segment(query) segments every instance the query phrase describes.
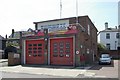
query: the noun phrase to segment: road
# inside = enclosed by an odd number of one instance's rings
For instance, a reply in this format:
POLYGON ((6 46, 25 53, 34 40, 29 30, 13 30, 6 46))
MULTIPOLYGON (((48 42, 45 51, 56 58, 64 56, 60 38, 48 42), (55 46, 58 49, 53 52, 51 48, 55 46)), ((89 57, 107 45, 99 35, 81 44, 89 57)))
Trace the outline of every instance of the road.
MULTIPOLYGON (((2 69, 6 69, 9 70, 13 69, 13 70, 19 68, 21 70, 23 70, 21 71, 18 72, 19 73, 15 72, 14 74, 14 70, 12 73, 12 71, 10 72, 2 72, 2 77, 5 78, 66 78, 66 77, 66 76, 57 75, 53 75, 52 73, 56 71, 60 71, 58 72, 62 71, 60 72, 65 74, 63 75, 70 74, 67 72, 75 72, 79 73, 78 72, 83 70, 78 69, 75 69, 75 71, 70 69, 57 69, 47 68, 49 69, 45 68, 36 68, 36 67, 34 68, 30 67, 25 67, 27 68, 23 67, 15 66, 17 67, 13 66, 15 67, 8 67, 10 69, 7 69, 7 67, 5 68, 2 69), (34 72, 34 70, 39 70, 41 70, 37 72, 44 72, 41 74, 32 74, 30 73, 29 75, 29 72, 27 73, 21 73, 23 72, 22 71, 24 72, 24 71, 30 71, 34 72), (46 70, 51 70, 53 72, 49 73, 51 75, 46 74, 48 75, 44 74, 46 70), (31 70, 32 68, 33 70, 31 70)), ((92 67, 89 69, 84 71, 80 74, 74 75, 76 77, 73 78, 114 78, 118 78, 118 60, 114 60, 111 65, 102 65, 96 64, 92 67)), ((70 76, 68 77, 67 75, 67 79, 68 78, 72 78, 74 77, 70 76)), ((49 72, 51 71, 47 71, 49 72)))
POLYGON ((95 73, 95 75, 91 77, 101 77, 105 78, 103 77, 108 78, 118 78, 118 60, 114 60, 114 62, 113 60, 111 65, 104 65, 106 64, 101 65, 97 64, 88 70, 86 71, 89 72, 95 73))
MULTIPOLYGON (((61 78, 60 76, 56 76, 44 75, 31 74, 21 73, 16 73, 6 72, 2 72, 2 78, 61 78)), ((61 77, 63 78, 65 77, 61 77)))

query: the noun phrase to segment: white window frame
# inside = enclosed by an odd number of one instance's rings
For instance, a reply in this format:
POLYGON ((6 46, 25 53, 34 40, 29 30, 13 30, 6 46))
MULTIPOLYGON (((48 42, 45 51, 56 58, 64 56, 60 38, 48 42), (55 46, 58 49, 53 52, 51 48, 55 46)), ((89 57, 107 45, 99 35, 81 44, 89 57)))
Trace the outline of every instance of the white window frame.
POLYGON ((106 33, 106 39, 110 39, 110 33, 108 33, 106 33), (109 38, 108 35, 108 34, 109 34, 109 38))

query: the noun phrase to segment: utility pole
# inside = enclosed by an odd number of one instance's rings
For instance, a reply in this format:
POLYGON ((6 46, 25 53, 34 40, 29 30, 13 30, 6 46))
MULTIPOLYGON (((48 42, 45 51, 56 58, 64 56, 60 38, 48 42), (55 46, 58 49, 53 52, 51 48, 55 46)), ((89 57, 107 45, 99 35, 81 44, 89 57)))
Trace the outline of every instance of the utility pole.
POLYGON ((62 17, 62 0, 60 0, 60 20, 62 17))

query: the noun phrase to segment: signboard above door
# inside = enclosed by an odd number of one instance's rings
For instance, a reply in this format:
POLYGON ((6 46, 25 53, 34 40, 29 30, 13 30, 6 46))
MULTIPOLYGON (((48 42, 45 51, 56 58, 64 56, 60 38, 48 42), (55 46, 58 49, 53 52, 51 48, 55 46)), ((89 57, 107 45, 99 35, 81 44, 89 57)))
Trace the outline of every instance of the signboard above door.
POLYGON ((61 31, 66 31, 68 26, 69 26, 69 20, 61 20, 57 21, 52 21, 48 22, 38 23, 37 27, 38 25, 38 29, 42 30, 47 29, 48 29, 48 33, 56 32, 61 31))

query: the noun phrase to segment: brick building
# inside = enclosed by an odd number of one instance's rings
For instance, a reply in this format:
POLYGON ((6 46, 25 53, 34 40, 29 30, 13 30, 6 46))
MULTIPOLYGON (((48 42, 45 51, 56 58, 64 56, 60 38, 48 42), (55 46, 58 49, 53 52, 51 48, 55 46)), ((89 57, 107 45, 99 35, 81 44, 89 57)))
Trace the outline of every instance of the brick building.
POLYGON ((32 65, 32 64, 51 65, 57 65, 74 66, 79 66, 88 64, 92 64, 96 59, 97 53, 97 30, 96 28, 88 16, 79 16, 78 19, 78 23, 76 23, 76 17, 75 17, 60 19, 51 20, 39 22, 34 22, 35 26, 35 33, 30 35, 23 35, 22 38, 22 59, 22 64, 28 64, 32 65))

